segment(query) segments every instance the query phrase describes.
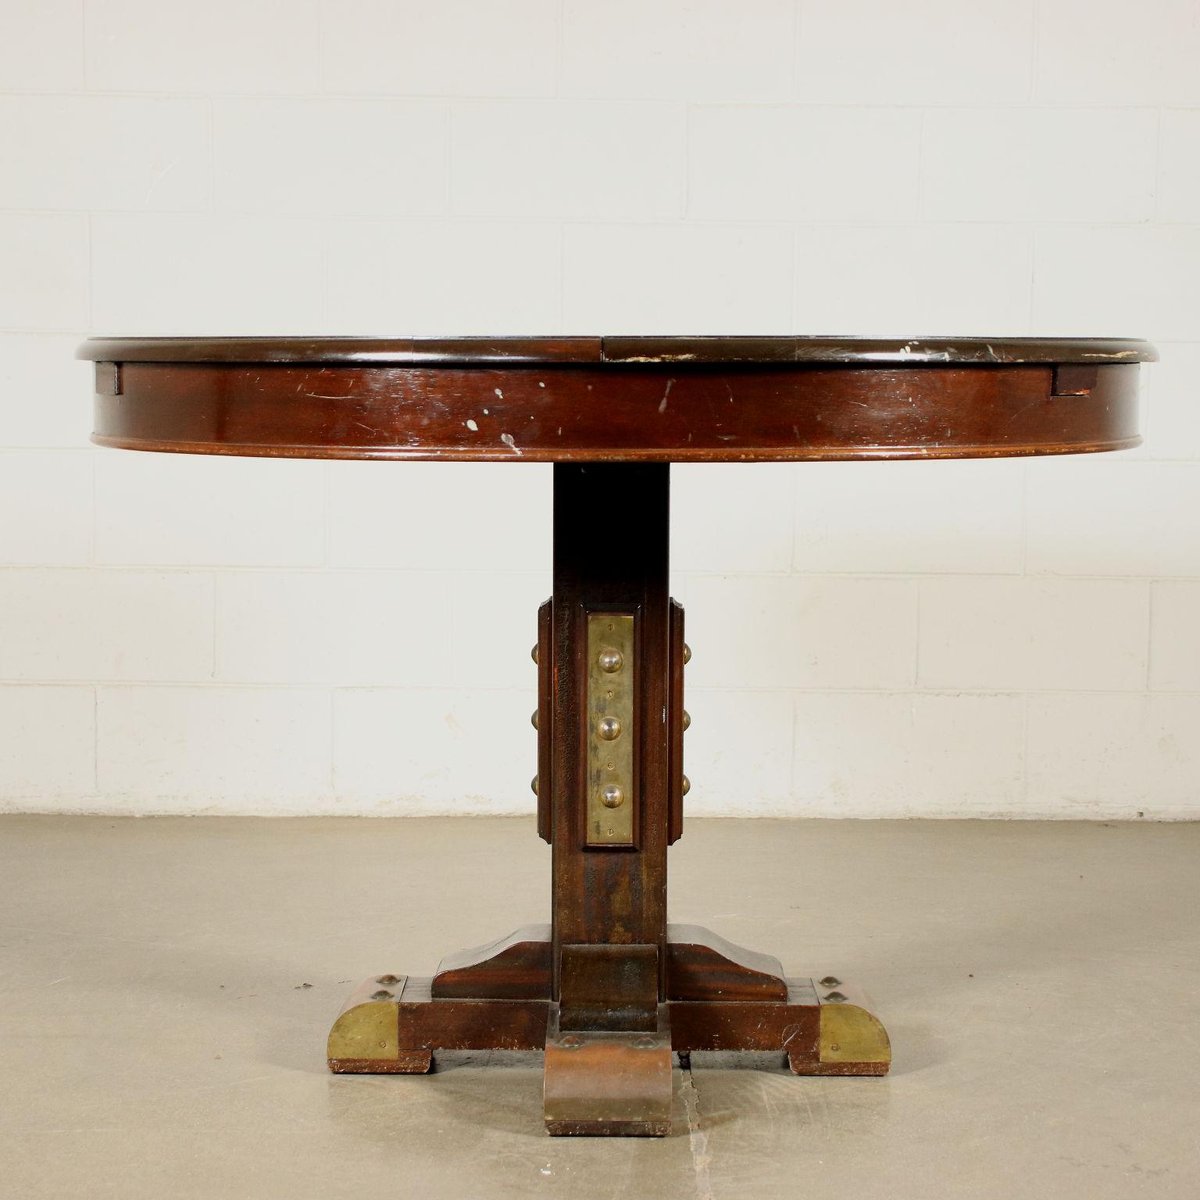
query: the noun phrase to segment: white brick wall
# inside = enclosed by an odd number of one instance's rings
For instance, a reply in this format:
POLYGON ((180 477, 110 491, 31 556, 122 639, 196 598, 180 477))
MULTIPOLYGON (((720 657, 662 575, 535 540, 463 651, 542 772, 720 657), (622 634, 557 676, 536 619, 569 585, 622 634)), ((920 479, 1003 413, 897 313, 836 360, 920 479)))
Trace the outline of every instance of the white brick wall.
POLYGON ((202 11, 174 0, 0 1, 0 809, 130 812, 530 812, 535 604, 549 592, 549 469, 537 466, 282 462, 120 454, 88 448, 89 371, 69 356, 86 333, 493 333, 620 332, 1126 334, 1156 339, 1164 362, 1145 372, 1147 446, 1130 454, 1083 460, 675 468, 673 591, 689 608, 690 807, 695 813, 1200 817, 1200 13, 1195 0, 1092 1, 676 0, 209 0, 202 11))

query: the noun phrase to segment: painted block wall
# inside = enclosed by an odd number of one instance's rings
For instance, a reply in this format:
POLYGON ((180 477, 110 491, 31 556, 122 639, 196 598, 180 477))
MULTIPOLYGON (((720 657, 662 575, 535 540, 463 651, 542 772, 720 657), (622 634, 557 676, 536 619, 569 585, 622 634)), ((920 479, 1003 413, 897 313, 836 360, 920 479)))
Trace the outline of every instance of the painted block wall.
POLYGON ((1126 335, 1155 339, 1163 362, 1144 372, 1146 446, 1117 456, 1035 461, 675 467, 673 591, 688 606, 691 812, 713 814, 1175 818, 1200 816, 1200 12, 1197 0, 922 0, 738 0, 423 0, 1 0, 0 84, 0 809, 121 813, 531 813, 535 607, 549 592, 549 469, 542 466, 285 462, 144 456, 89 447, 90 372, 70 355, 88 333, 742 333, 1126 335))

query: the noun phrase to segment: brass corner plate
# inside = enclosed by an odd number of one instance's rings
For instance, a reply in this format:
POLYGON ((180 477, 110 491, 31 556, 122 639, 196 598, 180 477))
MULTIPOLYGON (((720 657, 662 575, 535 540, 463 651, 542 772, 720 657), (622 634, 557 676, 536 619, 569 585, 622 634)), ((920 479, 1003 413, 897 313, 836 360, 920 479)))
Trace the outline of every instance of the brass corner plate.
POLYGON ((586 780, 586 847, 631 847, 635 845, 636 774, 635 769, 635 716, 636 712, 635 617, 631 613, 589 612, 587 616, 587 699, 585 708, 586 780))
POLYGON ((328 1035, 327 1056, 331 1062, 342 1060, 391 1060, 398 1057, 399 1047, 396 998, 401 994, 406 983, 405 976, 385 976, 367 980, 358 986, 344 1005, 328 1035))
POLYGON ((868 1006, 866 998, 855 990, 842 985, 843 990, 834 991, 821 999, 819 1013, 819 1057, 822 1074, 842 1074, 887 1075, 891 1064, 891 1049, 890 1040, 884 1025, 868 1006))

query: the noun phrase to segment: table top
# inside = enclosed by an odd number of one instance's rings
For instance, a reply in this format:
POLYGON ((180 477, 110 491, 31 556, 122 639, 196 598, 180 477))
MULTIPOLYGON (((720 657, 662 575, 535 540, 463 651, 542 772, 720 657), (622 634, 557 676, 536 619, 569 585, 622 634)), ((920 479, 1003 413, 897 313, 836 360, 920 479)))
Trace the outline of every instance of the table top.
POLYGON ((98 361, 155 362, 382 364, 541 364, 828 363, 847 365, 1081 363, 1106 364, 1156 361, 1156 352, 1146 341, 1115 338, 890 338, 783 336, 608 336, 600 337, 428 337, 406 338, 352 337, 201 337, 92 338, 80 347, 78 357, 98 361))
POLYGON ((83 343, 77 356, 96 362, 95 442, 125 448, 193 453, 304 457, 519 461, 754 461, 1005 456, 1103 451, 1137 445, 1137 365, 1158 358, 1148 342, 1115 338, 1045 338, 623 337, 392 338, 344 337, 98 338, 83 343))

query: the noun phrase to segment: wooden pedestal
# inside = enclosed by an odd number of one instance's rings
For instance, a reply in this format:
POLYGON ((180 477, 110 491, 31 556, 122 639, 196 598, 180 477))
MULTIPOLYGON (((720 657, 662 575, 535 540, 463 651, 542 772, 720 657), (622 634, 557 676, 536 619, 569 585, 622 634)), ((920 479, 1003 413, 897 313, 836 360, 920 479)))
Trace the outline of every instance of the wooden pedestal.
POLYGON ((329 1033, 328 1060, 334 1072, 419 1073, 429 1071, 436 1049, 545 1050, 545 1126, 554 1134, 663 1135, 670 1127, 672 1053, 699 1050, 777 1050, 798 1074, 883 1075, 891 1052, 884 1028, 854 991, 833 977, 787 979, 774 958, 740 949, 697 927, 666 924, 666 848, 682 833, 684 707, 683 611, 668 595, 668 464, 590 463, 554 465, 554 594, 539 613, 538 830, 553 849, 552 924, 522 929, 498 943, 447 958, 432 979, 385 974, 368 980, 353 994, 329 1033))

